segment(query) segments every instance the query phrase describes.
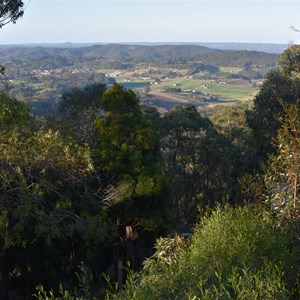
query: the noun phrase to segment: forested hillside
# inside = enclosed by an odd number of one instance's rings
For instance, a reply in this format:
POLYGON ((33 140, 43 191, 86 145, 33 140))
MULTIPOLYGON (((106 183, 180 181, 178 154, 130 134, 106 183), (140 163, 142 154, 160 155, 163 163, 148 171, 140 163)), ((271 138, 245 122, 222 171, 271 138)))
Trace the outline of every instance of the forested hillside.
POLYGON ((39 299, 177 299, 299 299, 299 272, 299 231, 300 144, 299 67, 300 48, 295 44, 284 52, 277 67, 268 73, 252 104, 245 102, 221 107, 205 116, 193 105, 177 106, 162 114, 154 107, 142 105, 135 92, 116 83, 110 86, 97 82, 81 87, 74 87, 64 92, 59 102, 57 115, 39 117, 31 113, 27 106, 5 93, 0 94, 0 146, 1 264, 0 299, 28 299, 34 294, 39 299), (113 282, 118 280, 118 265, 131 263, 127 270, 127 281, 115 286, 113 282))
MULTIPOLYGON (((0 300, 38 299, 42 300, 137 299, 223 299, 300 299, 300 45, 292 45, 279 57, 269 54, 250 52, 224 52, 196 46, 142 46, 98 45, 86 48, 48 49, 0 49, 3 58, 0 62, 1 89, 0 98, 0 300), (49 99, 55 102, 51 114, 32 109, 32 102, 49 99), (159 108, 154 97, 171 98, 184 105, 171 105, 168 111, 159 108)), ((0 28, 19 19, 25 13, 23 0, 0 2, 0 28)))
MULTIPOLYGON (((197 106, 209 105, 209 102, 250 100, 256 94, 261 83, 268 70, 276 65, 280 55, 253 51, 222 51, 194 45, 158 45, 154 46, 109 44, 84 47, 74 47, 60 48, 54 47, 8 46, 0 48, 0 64, 5 65, 5 72, 0 83, 0 90, 9 94, 15 98, 32 106, 35 113, 42 114, 57 113, 57 104, 62 95, 73 87, 82 87, 97 82, 109 84, 117 82, 128 88, 134 89, 142 103, 147 103, 162 108, 172 107, 177 101, 165 101, 165 97, 157 97, 155 93, 160 92, 168 93, 167 97, 178 96, 183 97, 186 102, 197 106)), ((180 105, 185 102, 178 97, 180 105)))
POLYGON ((72 48, 36 47, 14 47, 2 48, 0 56, 3 59, 10 59, 15 57, 22 58, 26 57, 33 58, 40 58, 57 56, 69 58, 90 58, 123 59, 127 58, 148 59, 154 59, 170 57, 191 57, 197 55, 202 55, 208 53, 218 52, 219 51, 205 47, 190 45, 169 45, 151 46, 131 45, 110 44, 106 45, 95 45, 86 47, 72 48))

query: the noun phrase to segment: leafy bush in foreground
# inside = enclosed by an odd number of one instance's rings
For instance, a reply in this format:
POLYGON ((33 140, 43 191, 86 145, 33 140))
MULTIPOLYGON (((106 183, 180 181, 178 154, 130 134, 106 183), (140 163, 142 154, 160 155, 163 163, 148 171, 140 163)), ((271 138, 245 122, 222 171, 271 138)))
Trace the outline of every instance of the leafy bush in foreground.
POLYGON ((297 254, 288 249, 289 238, 284 229, 277 226, 270 216, 260 214, 250 207, 236 209, 230 208, 223 209, 218 208, 209 216, 205 216, 197 226, 190 242, 178 237, 158 241, 156 254, 146 261, 146 266, 140 274, 131 274, 122 292, 118 294, 111 292, 107 294, 107 299, 237 299, 289 299, 292 287, 296 281, 295 272, 291 272, 292 267, 297 266, 297 254))

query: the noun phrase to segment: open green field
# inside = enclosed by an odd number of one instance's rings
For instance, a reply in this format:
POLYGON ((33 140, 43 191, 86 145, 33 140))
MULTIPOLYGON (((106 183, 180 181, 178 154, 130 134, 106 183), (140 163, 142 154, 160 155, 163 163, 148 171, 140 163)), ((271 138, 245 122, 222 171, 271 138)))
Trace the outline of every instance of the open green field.
POLYGON ((227 73, 232 73, 236 74, 240 72, 242 70, 241 68, 233 67, 220 67, 219 70, 220 68, 220 72, 227 73))
POLYGON ((151 89, 156 90, 161 90, 166 89, 172 87, 177 87, 183 90, 187 90, 188 89, 193 90, 197 90, 200 86, 200 81, 198 80, 188 79, 178 78, 175 78, 171 79, 163 80, 163 81, 156 85, 152 85, 151 88, 151 89))
MULTIPOLYGON (((206 95, 205 97, 212 98, 223 101, 241 101, 252 100, 258 91, 258 89, 250 85, 249 82, 241 80, 230 80, 230 83, 226 82, 222 76, 214 80, 204 79, 196 79, 192 77, 183 76, 174 78, 161 79, 161 82, 154 84, 154 78, 160 75, 146 75, 144 80, 142 75, 139 80, 136 78, 137 74, 141 74, 146 74, 147 68, 143 68, 134 70, 117 70, 99 69, 99 72, 102 72, 106 74, 115 74, 115 80, 126 88, 134 90, 139 90, 149 85, 152 92, 153 91, 165 91, 171 88, 180 88, 182 92, 189 91, 195 91, 200 92, 206 95)), ((224 73, 238 73, 241 68, 229 67, 223 67, 219 70, 224 73)), ((168 70, 162 69, 161 72, 170 71, 168 70)))
POLYGON ((189 90, 201 92, 212 96, 220 100, 235 100, 239 101, 252 100, 258 91, 257 88, 252 87, 248 84, 241 85, 227 84, 219 84, 215 81, 204 80, 184 79, 176 78, 174 79, 166 80, 156 85, 151 85, 151 90, 157 91, 162 90, 173 87, 179 88, 183 91, 189 90), (205 88, 204 85, 212 87, 210 88, 205 88))
POLYGON ((149 85, 150 83, 150 81, 144 80, 134 80, 136 81, 124 82, 120 82, 121 85, 128 89, 140 89, 144 87, 149 85))
MULTIPOLYGON (((211 89, 210 88, 210 93, 215 97, 218 99, 223 100, 242 100, 240 101, 252 100, 256 94, 258 90, 252 87, 243 86, 245 87, 239 86, 222 85, 218 85, 211 89)), ((207 91, 207 89, 200 89, 201 93, 207 91)))

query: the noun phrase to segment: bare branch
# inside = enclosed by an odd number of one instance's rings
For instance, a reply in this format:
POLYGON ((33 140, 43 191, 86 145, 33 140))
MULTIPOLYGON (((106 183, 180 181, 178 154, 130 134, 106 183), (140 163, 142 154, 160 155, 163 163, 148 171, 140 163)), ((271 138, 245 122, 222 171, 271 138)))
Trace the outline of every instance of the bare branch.
POLYGON ((124 195, 127 193, 131 186, 131 184, 129 183, 124 182, 116 186, 111 185, 107 187, 106 191, 104 191, 105 196, 104 197, 101 202, 106 205, 109 206, 111 206, 116 202, 124 195))

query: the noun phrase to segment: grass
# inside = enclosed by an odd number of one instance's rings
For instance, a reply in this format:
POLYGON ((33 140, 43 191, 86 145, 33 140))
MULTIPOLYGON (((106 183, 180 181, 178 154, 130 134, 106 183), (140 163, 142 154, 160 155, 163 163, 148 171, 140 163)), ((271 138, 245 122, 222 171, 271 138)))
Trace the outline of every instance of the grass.
POLYGON ((212 95, 216 98, 222 100, 239 100, 241 101, 252 100, 256 94, 258 90, 255 88, 248 85, 230 85, 228 84, 220 85, 215 82, 212 82, 208 80, 199 80, 189 79, 175 78, 162 81, 160 84, 151 86, 151 90, 161 90, 165 89, 169 87, 174 87, 174 84, 183 91, 186 90, 193 90, 198 91, 203 93, 207 93, 212 95), (209 85, 214 88, 209 89, 202 87, 204 85, 209 85))
MULTIPOLYGON (((219 100, 226 101, 226 100, 243 101, 252 100, 256 94, 258 90, 247 83, 244 83, 235 81, 231 84, 218 85, 218 82, 225 81, 220 74, 220 77, 214 81, 207 79, 197 79, 184 77, 180 77, 164 79, 158 84, 151 85, 151 91, 159 91, 174 87, 180 88, 183 91, 187 90, 196 91, 208 94, 219 100), (214 87, 210 89, 204 88, 203 85, 208 85, 214 87)), ((126 88, 137 90, 142 88, 150 84, 150 82, 154 82, 154 77, 160 77, 153 74, 151 79, 144 79, 131 80, 133 75, 136 73, 141 74, 150 70, 142 66, 140 69, 132 70, 123 70, 115 79, 126 88)), ((242 69, 234 67, 221 67, 219 72, 228 73, 237 73, 242 69)), ((117 70, 99 69, 99 71, 108 74, 115 72, 117 70)), ((170 68, 170 70, 164 67, 163 72, 175 70, 170 68)), ((183 73, 182 70, 178 70, 178 73, 186 74, 187 69, 183 73)))
POLYGON ((233 67, 220 67, 219 70, 220 68, 220 72, 227 73, 232 73, 236 74, 240 72, 242 70, 241 68, 233 67))
MULTIPOLYGON (((257 92, 257 89, 253 88, 254 87, 240 86, 220 85, 218 85, 211 89, 210 88, 209 93, 213 94, 215 97, 221 100, 239 100, 244 101, 253 99, 257 92)), ((203 88, 199 90, 202 92, 207 92, 208 90, 203 88)))
POLYGON ((136 81, 126 82, 121 82, 119 83, 127 89, 140 89, 150 84, 150 81, 138 80, 134 80, 136 81))

